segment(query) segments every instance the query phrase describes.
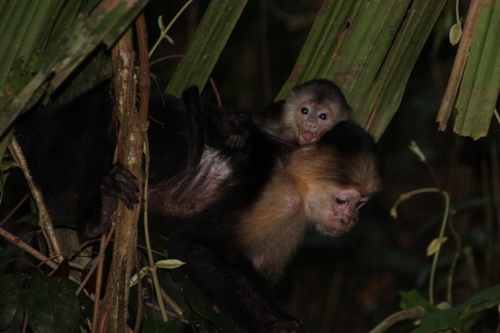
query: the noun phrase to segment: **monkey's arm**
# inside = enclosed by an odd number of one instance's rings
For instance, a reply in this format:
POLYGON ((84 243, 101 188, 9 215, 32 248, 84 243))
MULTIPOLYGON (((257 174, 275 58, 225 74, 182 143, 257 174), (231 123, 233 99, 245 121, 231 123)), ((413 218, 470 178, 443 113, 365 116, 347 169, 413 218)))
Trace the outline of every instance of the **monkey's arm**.
POLYGON ((297 141, 293 133, 293 124, 289 124, 290 120, 285 117, 286 113, 284 109, 285 104, 285 100, 281 100, 276 102, 275 102, 265 108, 257 110, 252 114, 252 120, 258 129, 269 138, 272 140, 282 142, 287 142, 296 145, 297 141))
POLYGON ((248 123, 251 119, 250 115, 243 112, 234 113, 226 111, 200 98, 198 87, 194 86, 187 89, 183 92, 182 96, 186 109, 187 116, 188 150, 188 169, 192 171, 199 165, 203 151, 205 145, 218 149, 231 148, 240 148, 244 146, 249 134, 248 123))
POLYGON ((227 112, 223 114, 223 130, 226 137, 226 144, 232 148, 240 148, 244 146, 248 140, 250 132, 250 123, 253 122, 261 132, 267 135, 272 139, 281 139, 275 135, 279 132, 282 122, 282 113, 284 100, 281 100, 261 109, 249 110, 239 110, 231 112, 227 112))

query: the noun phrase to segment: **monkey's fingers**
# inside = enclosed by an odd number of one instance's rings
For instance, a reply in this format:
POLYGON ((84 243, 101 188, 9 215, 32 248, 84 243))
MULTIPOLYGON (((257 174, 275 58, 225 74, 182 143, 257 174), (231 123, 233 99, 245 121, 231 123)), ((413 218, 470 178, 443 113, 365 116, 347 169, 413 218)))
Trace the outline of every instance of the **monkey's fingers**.
POLYGON ((108 174, 108 176, 112 177, 115 181, 125 184, 126 183, 130 184, 130 187, 135 187, 135 188, 138 193, 137 181, 138 181, 136 176, 132 174, 129 170, 122 165, 120 164, 115 164, 111 170, 108 174))
POLYGON ((103 180, 101 192, 106 195, 111 196, 118 198, 124 202, 128 209, 133 209, 133 205, 139 203, 139 199, 137 197, 138 192, 139 194, 139 189, 137 185, 137 178, 127 169, 121 165, 117 163, 103 180))

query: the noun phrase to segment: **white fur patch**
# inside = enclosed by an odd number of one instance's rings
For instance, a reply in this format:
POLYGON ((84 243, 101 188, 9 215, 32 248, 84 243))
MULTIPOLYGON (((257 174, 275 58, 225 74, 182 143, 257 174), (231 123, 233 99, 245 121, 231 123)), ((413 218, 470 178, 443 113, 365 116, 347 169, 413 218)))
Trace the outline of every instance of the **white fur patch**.
POLYGON ((212 190, 218 187, 219 185, 230 177, 233 171, 229 163, 229 158, 221 155, 219 151, 205 146, 201 159, 197 176, 192 182, 194 186, 207 186, 208 191, 212 190), (210 179, 206 179, 209 175, 210 179))
POLYGON ((231 184, 234 180, 232 177, 233 171, 229 162, 230 158, 221 154, 218 150, 205 146, 198 168, 194 172, 194 174, 184 173, 150 189, 149 197, 152 203, 151 207, 156 207, 159 213, 180 217, 190 217, 204 209, 222 195, 226 189, 226 185, 231 184))

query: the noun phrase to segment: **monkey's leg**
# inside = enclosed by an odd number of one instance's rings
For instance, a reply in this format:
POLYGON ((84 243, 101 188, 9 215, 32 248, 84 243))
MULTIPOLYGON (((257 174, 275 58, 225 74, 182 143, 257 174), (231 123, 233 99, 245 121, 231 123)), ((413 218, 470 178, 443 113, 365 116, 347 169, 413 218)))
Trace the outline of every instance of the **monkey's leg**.
POLYGON ((227 245, 230 240, 209 240, 206 234, 206 225, 195 231, 191 228, 187 230, 180 230, 172 235, 169 247, 169 257, 187 262, 182 268, 189 276, 206 294, 212 298, 223 311, 229 315, 238 328, 238 332, 295 333, 307 332, 302 329, 297 321, 283 313, 264 280, 245 256, 239 255, 238 251, 227 245), (199 231, 206 235, 191 237, 199 231))

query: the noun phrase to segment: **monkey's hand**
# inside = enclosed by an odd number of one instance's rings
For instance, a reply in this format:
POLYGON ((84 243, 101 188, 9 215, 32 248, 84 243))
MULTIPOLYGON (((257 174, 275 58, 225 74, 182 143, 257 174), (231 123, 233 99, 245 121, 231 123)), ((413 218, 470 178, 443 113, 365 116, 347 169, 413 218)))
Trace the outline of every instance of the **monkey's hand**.
POLYGON ((137 196, 139 189, 137 185, 137 179, 130 171, 120 164, 113 165, 113 167, 103 179, 100 187, 101 197, 101 203, 100 210, 92 220, 87 224, 83 235, 87 238, 92 238, 98 236, 108 230, 111 226, 111 216, 116 211, 118 204, 118 199, 122 200, 128 209, 133 209, 133 205, 139 203, 137 196))
POLYGON ((225 137, 225 144, 231 148, 239 148, 243 147, 246 143, 249 136, 249 129, 250 115, 244 114, 226 113, 228 114, 224 114, 222 124, 225 137))

